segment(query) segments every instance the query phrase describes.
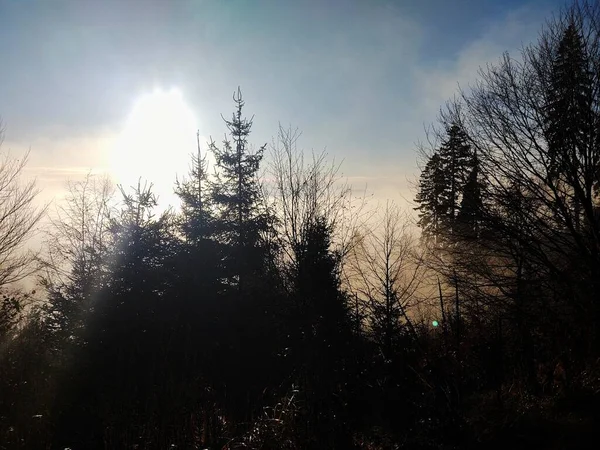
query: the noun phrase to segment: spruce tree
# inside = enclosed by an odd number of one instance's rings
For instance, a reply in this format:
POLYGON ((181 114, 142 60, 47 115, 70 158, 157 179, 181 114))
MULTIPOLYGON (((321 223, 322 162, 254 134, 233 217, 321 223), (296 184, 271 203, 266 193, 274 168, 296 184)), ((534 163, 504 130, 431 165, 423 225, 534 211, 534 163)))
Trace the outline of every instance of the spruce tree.
POLYGON ((220 149, 212 140, 209 146, 215 157, 216 170, 215 179, 210 181, 210 200, 214 206, 214 239, 222 247, 223 285, 220 310, 222 335, 222 349, 218 363, 221 381, 225 386, 227 406, 234 417, 243 422, 249 420, 260 405, 266 385, 275 372, 266 368, 272 367, 278 341, 274 336, 276 322, 274 318, 278 283, 272 262, 271 246, 267 237, 270 230, 270 217, 261 195, 258 174, 265 147, 261 146, 255 153, 250 151, 248 140, 252 125, 252 119, 245 119, 242 114, 244 103, 240 89, 233 96, 236 108, 231 120, 224 119, 228 132, 220 149), (240 371, 240 367, 247 369, 257 367, 263 370, 240 371))
MULTIPOLYGON (((177 228, 183 240, 177 259, 178 289, 177 295, 182 303, 181 307, 187 316, 194 333, 208 332, 217 326, 217 294, 220 290, 223 277, 223 259, 224 245, 215 238, 215 211, 207 188, 208 182, 206 156, 202 157, 198 133, 198 145, 197 154, 192 156, 191 166, 188 176, 182 180, 177 180, 175 191, 181 202, 181 211, 176 220, 177 228)), ((213 342, 216 336, 213 332, 213 342)))
POLYGON ((147 446, 149 437, 143 433, 143 426, 156 419, 152 426, 169 419, 165 415, 172 392, 168 392, 175 374, 179 374, 179 367, 172 362, 169 343, 173 338, 173 331, 179 328, 177 308, 173 308, 171 291, 175 278, 172 261, 178 249, 172 233, 170 213, 166 213, 157 218, 151 213, 157 202, 151 187, 138 185, 132 194, 123 191, 123 210, 111 223, 112 243, 107 256, 110 272, 108 280, 94 296, 94 305, 81 332, 81 341, 86 343, 76 355, 78 363, 69 379, 65 379, 61 388, 62 415, 57 420, 57 441, 62 449, 75 441, 89 449, 102 440, 103 432, 120 437, 128 433, 135 433, 136 446, 147 446))
POLYGON ((473 159, 471 147, 468 142, 468 137, 462 128, 455 123, 447 127, 447 137, 439 148, 429 159, 420 177, 419 189, 415 201, 420 205, 415 209, 419 210, 419 225, 423 232, 423 237, 427 240, 433 238, 439 245, 441 237, 450 238, 455 231, 457 218, 464 188, 470 173, 473 159))
POLYGON ((591 75, 582 39, 575 25, 571 23, 566 29, 558 46, 552 65, 547 106, 547 125, 546 136, 548 143, 549 156, 552 164, 551 170, 555 176, 563 171, 572 169, 579 152, 583 151, 588 142, 591 129, 591 103, 592 99, 591 90, 591 75))
POLYGON ((225 138, 221 149, 211 140, 210 149, 214 155, 216 163, 216 178, 210 185, 210 197, 216 209, 215 231, 219 241, 227 246, 227 259, 230 272, 229 282, 241 291, 250 274, 261 274, 265 266, 267 247, 263 239, 269 228, 269 219, 261 199, 258 179, 257 175, 266 145, 261 146, 255 153, 250 151, 248 142, 253 120, 244 118, 242 114, 244 103, 240 88, 233 97, 236 107, 231 120, 224 120, 230 136, 225 138))
POLYGON ((293 362, 293 371, 296 375, 303 407, 298 422, 307 434, 308 442, 328 442, 328 448, 347 448, 348 444, 342 439, 349 433, 344 427, 347 418, 347 405, 340 399, 349 397, 348 384, 352 379, 350 363, 354 356, 351 349, 353 324, 341 286, 340 266, 341 256, 331 249, 332 229, 324 217, 317 217, 308 224, 303 231, 304 236, 296 251, 298 257, 293 275, 293 302, 286 312, 290 355, 293 362))
POLYGON ((181 180, 177 180, 175 192, 181 202, 181 211, 176 220, 177 228, 181 237, 180 249, 175 259, 177 279, 171 300, 172 308, 177 309, 180 315, 181 331, 172 338, 173 348, 178 348, 181 358, 178 364, 178 370, 184 381, 181 387, 191 386, 190 392, 186 397, 190 409, 196 411, 208 425, 201 443, 207 447, 214 445, 219 433, 218 404, 217 399, 222 387, 218 356, 221 352, 229 330, 224 319, 222 298, 219 294, 223 291, 225 274, 223 265, 224 245, 216 239, 215 228, 215 210, 209 194, 208 166, 206 156, 202 156, 198 134, 197 153, 191 157, 191 166, 187 177, 181 180))
POLYGON ((472 153, 471 148, 468 142, 468 138, 463 128, 456 124, 451 124, 447 129, 447 138, 442 144, 439 150, 439 155, 443 172, 443 185, 442 202, 441 207, 443 211, 442 218, 442 225, 445 233, 451 236, 455 230, 455 223, 458 213, 462 196, 462 192, 467 180, 469 174, 472 157, 472 153))
POLYGON ((474 153, 472 161, 472 167, 463 189, 461 203, 457 218, 459 225, 461 236, 464 238, 475 238, 479 237, 483 211, 482 191, 483 187, 480 178, 480 165, 477 153, 474 153))
POLYGON ((208 167, 206 155, 202 157, 198 131, 197 138, 197 153, 191 157, 191 165, 188 176, 182 180, 176 180, 175 193, 179 198, 181 202, 181 212, 178 223, 181 232, 185 240, 189 243, 198 241, 210 236, 210 232, 209 228, 213 223, 212 207, 207 190, 208 180, 208 167))
POLYGON ((432 239, 437 242, 437 237, 441 230, 442 217, 444 214, 443 204, 444 182, 444 174, 441 160, 438 152, 435 152, 429 159, 420 176, 419 185, 419 189, 415 199, 418 205, 415 209, 419 211, 419 219, 418 224, 422 230, 422 235, 425 240, 432 239))
POLYGON ((548 145, 548 177, 554 184, 569 186, 575 226, 578 230, 580 223, 582 196, 591 197, 593 186, 597 181, 597 173, 583 173, 583 181, 581 164, 586 165, 586 160, 593 156, 597 161, 596 149, 594 149, 592 101, 592 75, 582 38, 575 23, 571 21, 564 31, 552 62, 546 108, 546 138, 548 145), (584 191, 577 192, 583 185, 584 191))

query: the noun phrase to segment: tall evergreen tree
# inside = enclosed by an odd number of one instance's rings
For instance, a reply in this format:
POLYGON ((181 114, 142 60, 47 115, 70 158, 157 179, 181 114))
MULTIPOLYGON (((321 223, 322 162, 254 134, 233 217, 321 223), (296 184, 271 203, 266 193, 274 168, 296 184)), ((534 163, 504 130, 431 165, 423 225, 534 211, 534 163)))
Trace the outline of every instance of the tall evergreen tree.
POLYGON ((446 129, 447 137, 439 149, 439 154, 444 175, 444 190, 442 196, 443 200, 442 205, 443 210, 444 228, 446 233, 452 234, 454 229, 454 224, 457 217, 462 196, 462 192, 469 174, 472 158, 472 152, 471 147, 468 142, 468 138, 462 127, 456 124, 452 124, 446 129))
POLYGON ((340 399, 349 399, 347 389, 354 375, 350 366, 355 356, 351 353, 353 323, 347 306, 345 293, 341 290, 340 255, 331 249, 332 227, 328 225, 326 219, 321 216, 308 223, 303 231, 303 238, 296 248, 297 260, 294 265, 292 303, 286 314, 288 327, 288 346, 297 380, 304 407, 298 425, 313 448, 348 448, 347 407, 340 399))
POLYGON ((597 171, 585 171, 585 165, 593 158, 598 165, 598 151, 595 147, 594 130, 594 115, 592 111, 592 76, 582 37, 572 19, 564 31, 551 64, 550 76, 546 110, 546 138, 548 145, 548 174, 550 181, 567 187, 567 195, 571 200, 575 228, 579 230, 582 204, 591 198, 593 188, 597 181, 597 171))
POLYGON ((229 248, 226 258, 231 272, 229 281, 243 291, 243 285, 251 273, 260 274, 264 271, 267 246, 264 238, 269 228, 268 216, 261 198, 257 175, 266 145, 261 146, 256 152, 250 152, 248 140, 252 125, 252 119, 248 120, 241 115, 244 104, 240 88, 233 97, 236 109, 231 120, 224 119, 230 136, 225 138, 221 149, 212 140, 209 149, 214 153, 216 164, 216 178, 211 184, 211 199, 216 209, 216 232, 219 240, 229 248))
POLYGON ((437 150, 429 159, 420 176, 418 192, 415 200, 419 205, 415 209, 419 211, 419 219, 418 224, 422 230, 422 236, 426 239, 434 239, 436 242, 438 234, 441 232, 441 224, 444 213, 443 199, 444 185, 444 173, 441 159, 437 150))
MULTIPOLYGON (((123 191, 123 208, 119 216, 111 222, 112 244, 106 260, 110 268, 109 280, 96 294, 94 308, 86 319, 86 326, 81 331, 82 339, 86 344, 78 354, 78 362, 70 378, 64 380, 61 402, 63 413, 58 422, 57 442, 64 447, 78 441, 87 448, 97 448, 98 443, 107 439, 143 446, 157 437, 147 427, 147 419, 152 416, 158 422, 166 419, 170 395, 166 393, 177 369, 167 357, 172 354, 172 331, 178 328, 178 310, 172 307, 169 294, 176 278, 171 263, 177 248, 173 235, 170 214, 166 213, 157 218, 151 213, 156 204, 156 198, 149 187, 139 185, 131 194, 123 191)), ((160 439, 168 439, 164 433, 160 439)))
POLYGON ((188 176, 182 180, 177 180, 175 191, 181 202, 181 211, 176 220, 177 228, 183 240, 177 258, 178 289, 176 295, 181 303, 180 308, 187 318, 189 326, 198 339, 206 340, 212 332, 212 342, 217 342, 215 331, 217 324, 218 309, 217 304, 217 294, 221 291, 224 274, 223 261, 223 244, 215 239, 215 211, 207 188, 208 182, 206 156, 202 157, 198 133, 198 145, 197 154, 192 156, 191 166, 188 176))
POLYGON ((213 225, 213 212, 207 187, 208 183, 208 164, 206 159, 206 155, 202 156, 198 131, 197 136, 197 153, 191 157, 191 166, 189 172, 188 177, 181 180, 176 180, 175 193, 181 201, 181 214, 178 222, 180 230, 184 238, 188 243, 200 241, 204 238, 210 237, 210 232, 209 228, 213 225))
POLYGON ((197 153, 191 157, 191 166, 187 177, 176 181, 175 192, 181 202, 181 211, 176 220, 177 228, 182 239, 175 260, 176 286, 171 299, 172 307, 179 311, 181 330, 174 344, 182 355, 178 367, 185 380, 184 386, 189 386, 188 403, 196 424, 205 430, 195 442, 204 447, 218 446, 221 435, 220 408, 218 396, 221 386, 222 376, 217 357, 223 348, 229 332, 223 317, 224 303, 220 295, 224 288, 224 273, 223 256, 225 245, 216 239, 215 228, 216 224, 214 207, 209 192, 208 166, 206 155, 202 156, 198 133, 197 153))
POLYGON ((455 224, 460 208, 464 188, 468 179, 473 159, 471 147, 468 142, 468 137, 462 128, 455 123, 446 128, 447 136, 440 147, 429 159, 420 177, 419 190, 416 197, 420 217, 419 224, 426 239, 433 237, 435 242, 439 243, 439 237, 451 238, 456 228, 455 224))
POLYGON ((480 177, 480 164, 476 151, 472 159, 472 167, 463 189, 461 203, 457 218, 459 224, 461 236, 467 238, 476 238, 479 236, 482 219, 483 209, 482 191, 483 187, 480 177))
POLYGON ((253 121, 243 117, 242 111, 244 104, 240 88, 233 97, 236 109, 231 120, 224 120, 229 132, 220 148, 212 141, 209 146, 215 157, 216 169, 215 179, 210 182, 210 200, 215 207, 214 238, 222 247, 224 273, 221 311, 224 349, 219 362, 221 378, 231 413, 242 422, 248 422, 258 409, 269 378, 275 376, 276 371, 266 369, 272 366, 272 359, 276 353, 277 341, 274 336, 276 330, 275 309, 278 281, 272 258, 271 246, 268 236, 271 226, 270 215, 261 196, 258 173, 265 146, 261 146, 255 153, 250 151, 248 140, 253 121), (239 372, 239 367, 257 367, 261 370, 239 372))

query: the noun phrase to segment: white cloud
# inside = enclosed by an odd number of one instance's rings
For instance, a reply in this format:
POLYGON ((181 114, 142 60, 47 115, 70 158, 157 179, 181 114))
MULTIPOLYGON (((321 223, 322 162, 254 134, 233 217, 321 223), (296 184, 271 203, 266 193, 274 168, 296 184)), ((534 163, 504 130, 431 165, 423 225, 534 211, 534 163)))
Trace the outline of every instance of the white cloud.
POLYGON ((525 5, 492 22, 484 33, 476 39, 470 42, 459 51, 456 56, 451 56, 446 60, 441 62, 435 67, 416 66, 413 73, 416 87, 421 93, 422 102, 420 108, 425 111, 435 114, 443 104, 457 92, 459 84, 462 88, 466 88, 477 79, 479 69, 490 63, 496 63, 504 52, 508 51, 514 57, 519 56, 521 48, 535 41, 544 18, 549 15, 550 10, 540 10, 539 6, 525 5))

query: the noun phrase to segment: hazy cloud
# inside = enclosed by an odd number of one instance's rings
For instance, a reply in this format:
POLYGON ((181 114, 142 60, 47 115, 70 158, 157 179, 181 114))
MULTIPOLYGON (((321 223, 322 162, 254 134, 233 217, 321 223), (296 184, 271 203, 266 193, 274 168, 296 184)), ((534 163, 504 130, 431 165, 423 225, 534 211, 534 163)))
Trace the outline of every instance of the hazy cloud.
MULTIPOLYGON (((271 141, 280 121, 303 130, 302 145, 306 149, 326 147, 331 156, 344 161, 343 172, 357 181, 363 177, 376 195, 394 197, 410 191, 410 179, 416 175, 415 142, 423 137, 423 124, 433 121, 441 104, 455 93, 459 81, 463 86, 475 78, 478 67, 497 60, 503 51, 512 50, 535 38, 541 20, 558 2, 554 0, 534 0, 524 5, 516 1, 466 0, 457 3, 435 0, 402 3, 383 0, 368 2, 315 1, 299 2, 260 1, 100 2, 78 0, 57 5, 42 1, 8 3, 0 15, 0 41, 5 43, 5 69, 0 74, 0 112, 8 125, 5 146, 19 152, 31 147, 30 170, 51 191, 68 176, 109 167, 108 159, 136 99, 156 87, 179 87, 197 119, 201 134, 220 141, 225 131, 220 114, 230 117, 232 106, 230 95, 239 84, 244 89, 248 114, 256 114, 251 141, 257 145, 271 141)), ((165 174, 161 189, 167 191, 175 175, 165 174)), ((168 150, 152 158, 170 158, 168 150)), ((190 136, 190 152, 195 151, 194 136, 190 136)), ((188 167, 182 163, 179 173, 185 173, 188 167)))

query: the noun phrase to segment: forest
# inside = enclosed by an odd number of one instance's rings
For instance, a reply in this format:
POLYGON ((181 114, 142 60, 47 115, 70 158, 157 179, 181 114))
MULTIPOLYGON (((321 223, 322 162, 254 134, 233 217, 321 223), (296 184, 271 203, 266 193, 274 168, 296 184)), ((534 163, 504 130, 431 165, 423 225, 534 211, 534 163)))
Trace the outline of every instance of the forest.
POLYGON ((198 144, 186 176, 175 180, 174 189, 182 207, 159 212, 150 179, 130 188, 93 174, 67 184, 67 197, 53 205, 39 206, 37 183, 22 181, 27 160, 2 152, 0 176, 0 449, 323 449, 596 448, 600 408, 600 1, 574 2, 546 21, 535 42, 480 69, 475 83, 461 89, 445 104, 415 151, 421 169, 409 210, 391 201, 375 205, 345 180, 338 164, 324 153, 304 152, 299 145, 300 131, 280 126, 272 143, 252 145, 252 122, 239 87, 233 95, 232 114, 224 117, 225 140, 198 144), (38 228, 44 237, 42 251, 30 252, 25 245, 38 228), (36 280, 33 290, 17 286, 23 279, 36 280))

